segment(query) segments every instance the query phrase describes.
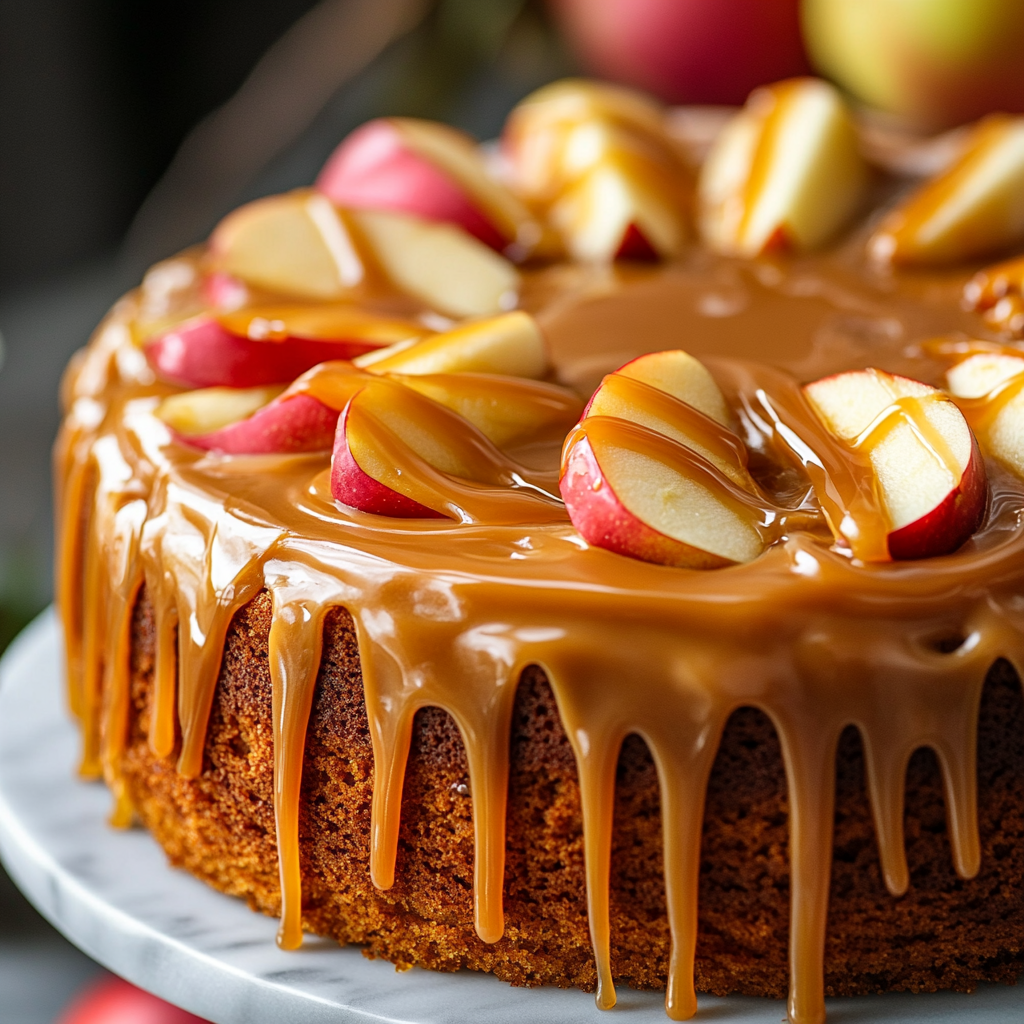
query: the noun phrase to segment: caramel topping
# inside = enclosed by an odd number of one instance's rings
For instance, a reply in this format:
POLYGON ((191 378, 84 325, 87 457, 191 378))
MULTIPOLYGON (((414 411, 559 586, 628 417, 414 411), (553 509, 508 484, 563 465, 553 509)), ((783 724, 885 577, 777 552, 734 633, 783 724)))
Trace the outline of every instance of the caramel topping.
MULTIPOLYGON (((424 705, 444 708, 458 724, 469 762, 475 836, 474 914, 477 933, 487 943, 500 940, 510 714, 521 670, 539 664, 551 682, 577 763, 582 797, 589 915, 602 1006, 614 1005, 608 899, 615 769, 622 739, 637 732, 651 748, 662 788, 666 887, 673 950, 665 1005, 672 1019, 687 1019, 696 1009, 693 972, 703 796, 720 735, 733 709, 750 704, 766 711, 778 731, 787 773, 791 832, 790 1017, 801 1024, 824 1020, 823 967, 832 845, 835 751, 841 731, 853 723, 863 735, 868 785, 886 884, 897 895, 909 884, 902 835, 903 772, 917 746, 934 747, 945 776, 953 863, 965 879, 980 867, 975 800, 975 734, 981 688, 996 658, 1024 664, 1019 602, 1024 586, 1024 483, 994 465, 987 521, 961 551, 924 562, 868 562, 884 523, 865 468, 866 448, 906 415, 920 426, 917 406, 888 411, 855 446, 829 434, 798 387, 829 370, 873 365, 926 378, 937 371, 928 359, 908 355, 908 341, 962 330, 966 321, 954 301, 890 294, 823 258, 756 277, 712 256, 703 265, 615 273, 555 267, 528 280, 526 303, 541 311, 558 379, 590 387, 633 354, 680 344, 708 360, 756 456, 749 461, 760 494, 736 485, 708 460, 638 425, 594 416, 581 429, 612 431, 704 478, 772 541, 751 563, 705 572, 653 565, 586 546, 572 529, 552 491, 556 444, 527 468, 463 425, 455 438, 445 408, 423 396, 432 435, 472 470, 468 479, 437 465, 436 451, 412 445, 388 400, 400 383, 327 369, 308 377, 301 387, 345 389, 359 428, 426 506, 443 510, 445 519, 390 519, 348 509, 330 499, 326 453, 219 457, 178 444, 153 411, 168 391, 127 356, 134 299, 119 305, 73 373, 56 457, 60 508, 58 591, 66 638, 71 705, 83 724, 85 771, 103 770, 118 799, 114 821, 128 820, 119 764, 127 737, 130 615, 144 582, 156 612, 156 680, 149 743, 188 776, 202 772, 205 734, 226 632, 233 614, 266 587, 274 599, 270 644, 283 947, 296 946, 302 933, 298 806, 304 740, 327 609, 344 606, 356 625, 374 758, 371 875, 381 888, 394 880, 402 788, 413 717, 424 705), (834 530, 849 540, 855 559, 829 545, 805 499, 811 484, 834 530), (726 281, 743 300, 730 315, 706 314, 697 300, 726 281), (963 637, 956 649, 936 648, 935 637, 963 637), (774 353, 779 366, 750 363, 774 353)), ((688 412, 679 414, 711 452, 736 455, 729 439, 688 412)))

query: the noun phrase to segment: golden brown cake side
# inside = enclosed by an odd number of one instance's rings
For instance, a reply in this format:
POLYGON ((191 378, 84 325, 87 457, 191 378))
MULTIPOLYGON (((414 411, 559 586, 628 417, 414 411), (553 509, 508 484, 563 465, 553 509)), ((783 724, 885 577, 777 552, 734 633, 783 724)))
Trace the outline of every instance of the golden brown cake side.
MULTIPOLYGON (((575 761, 542 671, 528 669, 520 683, 513 717, 505 882, 506 936, 489 946, 472 930, 473 805, 463 744, 451 717, 434 708, 418 712, 406 778, 395 886, 384 892, 371 885, 368 868, 373 766, 356 641, 347 612, 330 612, 304 760, 300 824, 304 924, 313 932, 367 945, 368 952, 402 965, 487 970, 516 985, 552 984, 593 989, 596 978, 587 920, 580 799, 575 761)), ((969 882, 958 878, 951 867, 941 778, 932 754, 921 751, 910 762, 905 827, 912 886, 902 899, 890 896, 882 880, 857 733, 848 728, 838 754, 836 828, 826 955, 826 992, 837 995, 894 990, 972 989, 979 981, 1013 982, 1024 969, 1024 715, 1016 674, 1004 661, 993 667, 984 690, 979 730, 979 821, 983 852, 981 872, 969 882)), ((153 610, 143 592, 132 625, 132 720, 124 770, 135 809, 175 863, 270 915, 281 912, 274 827, 271 686, 267 655, 271 616, 270 597, 264 592, 236 615, 229 631, 200 776, 187 780, 149 750, 147 735, 154 657, 153 610)), ((775 732, 765 715, 749 707, 734 713, 723 737, 708 788, 702 845, 696 979, 700 991, 781 997, 786 994, 789 902, 788 814, 783 764, 775 732)), ((653 761, 641 739, 631 736, 623 746, 617 773, 611 890, 613 970, 617 979, 642 988, 664 988, 669 958, 658 787, 653 761)))

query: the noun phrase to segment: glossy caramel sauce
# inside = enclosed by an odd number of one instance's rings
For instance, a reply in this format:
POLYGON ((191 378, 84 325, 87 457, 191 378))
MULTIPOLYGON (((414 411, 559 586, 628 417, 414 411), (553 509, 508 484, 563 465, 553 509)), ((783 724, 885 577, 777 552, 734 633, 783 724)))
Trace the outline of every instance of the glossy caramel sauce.
MULTIPOLYGON (((849 723, 861 730, 883 874, 893 895, 909 886, 902 832, 905 769, 915 748, 932 746, 944 773, 954 867, 965 879, 979 871, 975 770, 976 720, 985 675, 998 657, 1024 668, 1024 484, 989 460, 990 501, 983 528, 955 554, 916 562, 869 561, 834 543, 827 521, 850 516, 866 552, 879 544, 881 515, 859 451, 824 432, 796 385, 832 371, 873 366, 938 384, 950 361, 932 339, 988 338, 979 316, 960 310, 959 293, 967 274, 876 277, 846 248, 832 255, 781 262, 742 262, 694 252, 665 267, 552 267, 527 276, 521 305, 537 314, 550 344, 555 378, 587 396, 605 374, 644 351, 681 347, 707 360, 748 442, 756 496, 718 474, 733 504, 757 519, 768 547, 754 562, 711 571, 665 568, 587 546, 550 493, 560 446, 501 454, 490 485, 451 489, 450 479, 416 463, 403 466, 440 519, 387 519, 343 507, 331 499, 328 454, 222 456, 179 445, 153 411, 171 388, 156 381, 131 336, 140 296, 121 301, 69 373, 56 460, 60 515, 58 590, 65 630, 71 705, 84 730, 83 773, 105 776, 116 796, 115 822, 128 823, 132 811, 118 773, 128 731, 130 612, 144 582, 158 623, 155 698, 149 741, 157 756, 172 757, 180 728, 179 772, 198 775, 225 635, 233 614, 266 587, 274 600, 270 638, 277 830, 282 892, 281 946, 294 949, 302 940, 298 808, 304 741, 320 656, 322 618, 335 605, 349 609, 357 632, 374 756, 371 867, 373 883, 385 889, 394 879, 402 788, 414 714, 425 705, 451 713, 465 742, 473 794, 475 928, 487 943, 500 939, 510 718, 520 673, 531 664, 545 670, 576 758, 582 797, 589 919, 603 1008, 616 1002, 609 959, 609 880, 615 771, 622 739, 637 732, 651 749, 661 786, 665 874, 672 954, 665 1005, 672 1020, 695 1013, 696 898, 705 787, 726 721, 740 705, 762 708, 778 730, 787 774, 791 834, 790 1018, 804 1024, 824 1019, 823 956, 832 852, 835 755, 840 734, 849 723), (537 490, 508 486, 512 464, 530 464, 537 490)), ((869 447, 898 417, 886 414, 860 447, 869 447)))

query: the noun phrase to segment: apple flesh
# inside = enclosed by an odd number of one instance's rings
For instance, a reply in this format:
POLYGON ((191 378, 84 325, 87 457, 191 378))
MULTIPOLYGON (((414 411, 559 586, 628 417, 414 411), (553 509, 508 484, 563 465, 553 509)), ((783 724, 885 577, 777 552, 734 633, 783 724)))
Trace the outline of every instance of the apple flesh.
POLYGON ((326 307, 316 314, 273 309, 264 317, 258 309, 221 317, 199 316, 143 343, 146 357, 156 372, 167 381, 187 387, 200 388, 217 386, 244 388, 291 381, 317 363, 333 360, 348 360, 362 354, 389 346, 400 338, 414 338, 428 333, 427 329, 413 323, 380 319, 343 309, 334 318, 333 331, 317 331, 316 327, 331 327, 331 312, 326 307), (334 333, 334 338, 296 336, 291 331, 304 329, 303 319, 317 320, 307 334, 334 333))
POLYGON ((756 487, 747 470, 746 450, 740 439, 691 405, 663 390, 621 373, 614 373, 605 377, 586 408, 584 419, 595 416, 612 417, 641 425, 694 451, 737 486, 756 494, 756 487))
POLYGON ((845 445, 859 450, 867 459, 879 495, 889 557, 896 560, 917 559, 947 554, 957 549, 978 529, 987 503, 986 473, 977 442, 963 415, 953 402, 936 388, 908 378, 875 370, 862 370, 837 374, 804 386, 804 393, 828 430, 845 445))
POLYGON ((859 152, 855 127, 843 99, 833 87, 815 78, 794 79, 756 90, 716 139, 701 170, 698 185, 699 224, 707 245, 723 253, 752 257, 771 251, 806 251, 825 243, 847 222, 860 203, 867 179, 867 168, 859 152))
POLYGON ((510 117, 501 144, 517 189, 556 227, 566 251, 577 261, 602 262, 620 258, 637 259, 671 258, 680 252, 688 236, 687 210, 691 188, 690 176, 666 131, 663 109, 646 98, 618 87, 570 80, 545 87, 519 104, 510 117))
POLYGON ((659 389, 692 406, 721 425, 728 427, 732 426, 733 417, 718 386, 705 366, 693 356, 682 350, 676 349, 645 354, 625 364, 617 370, 616 374, 634 379, 659 389))
POLYGON ((908 266, 933 266, 957 263, 992 254, 1024 240, 1024 117, 990 116, 978 124, 973 130, 958 161, 923 185, 888 214, 868 242, 868 252, 877 262, 908 266))
POLYGON ((379 374, 392 373, 411 375, 464 372, 489 373, 528 378, 538 378, 544 375, 549 365, 545 342, 535 319, 521 310, 503 315, 466 324, 409 345, 403 343, 354 359, 355 365, 379 374))
POLYGON ((316 188, 341 207, 404 212, 428 220, 453 223, 500 253, 515 244, 520 255, 526 255, 539 239, 542 231, 523 204, 503 185, 491 177, 473 139, 455 129, 437 122, 408 118, 390 118, 371 121, 350 134, 331 155, 317 179, 316 188))
POLYGON ((933 129, 961 124, 993 111, 1024 112, 1024 75, 1021 68, 1021 54, 1024 50, 1024 7, 1016 0, 934 0, 894 3, 889 0, 803 0, 803 30, 812 60, 819 70, 863 102, 933 129))
POLYGON ((600 415, 584 420, 566 442, 559 488, 574 527, 589 544, 637 559, 675 567, 710 569, 751 561, 761 553, 765 544, 755 526, 734 501, 723 500, 723 490, 711 472, 693 459, 686 447, 644 427, 600 415))
POLYGON ((799 0, 559 0, 552 6, 572 45, 597 74, 651 91, 671 103, 739 104, 753 87, 808 71, 799 25, 799 0))
POLYGON ((333 442, 339 413, 310 395, 299 393, 276 398, 279 389, 248 389, 237 391, 226 388, 209 388, 167 397, 158 408, 156 415, 171 427, 178 440, 193 447, 228 454, 296 453, 329 450, 333 442))
POLYGON ((458 227, 394 212, 359 210, 349 214, 367 248, 384 274, 394 286, 419 300, 435 311, 458 318, 492 316, 515 305, 520 278, 511 263, 458 227))
POLYGON ((982 447, 1024 479, 1024 385, 1024 357, 1005 353, 977 353, 962 361, 947 372, 948 387, 954 397, 965 401, 961 403, 969 422, 974 426, 982 447))
POLYGON ((322 301, 349 297, 364 280, 364 266, 344 218, 327 197, 306 189, 264 198, 240 207, 221 221, 209 240, 209 257, 212 270, 269 291, 322 301))
POLYGON ((513 481, 511 465, 481 432, 459 414, 393 381, 381 379, 369 382, 350 399, 339 420, 332 463, 332 493, 336 500, 363 511, 408 517, 421 514, 426 504, 417 498, 426 493, 437 495, 431 480, 438 474, 493 485, 510 485, 513 481))

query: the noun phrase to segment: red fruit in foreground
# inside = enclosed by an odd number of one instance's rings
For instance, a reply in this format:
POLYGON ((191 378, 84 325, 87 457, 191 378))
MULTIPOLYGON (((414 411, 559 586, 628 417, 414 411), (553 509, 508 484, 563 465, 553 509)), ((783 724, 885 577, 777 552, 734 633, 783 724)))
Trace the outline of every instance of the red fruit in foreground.
POLYGON ((116 977, 108 977, 92 985, 79 995, 59 1019, 56 1024, 209 1024, 206 1021, 116 977))

